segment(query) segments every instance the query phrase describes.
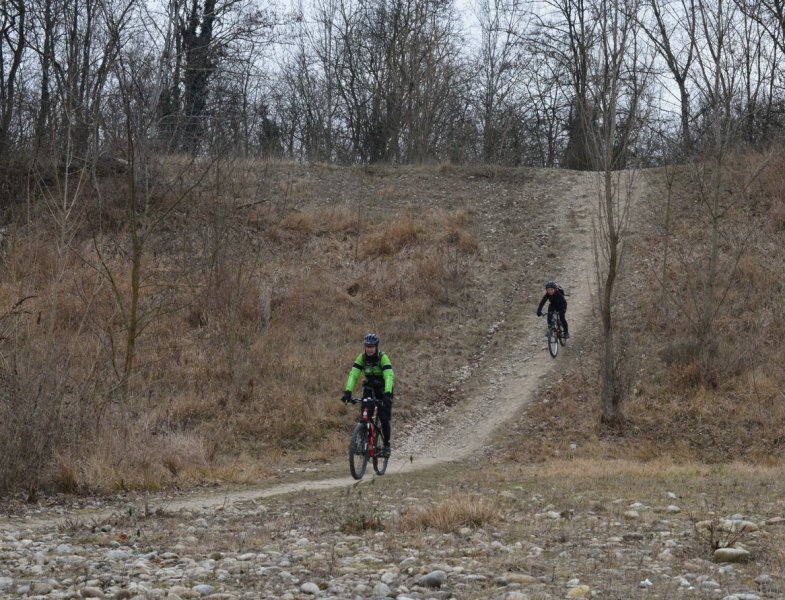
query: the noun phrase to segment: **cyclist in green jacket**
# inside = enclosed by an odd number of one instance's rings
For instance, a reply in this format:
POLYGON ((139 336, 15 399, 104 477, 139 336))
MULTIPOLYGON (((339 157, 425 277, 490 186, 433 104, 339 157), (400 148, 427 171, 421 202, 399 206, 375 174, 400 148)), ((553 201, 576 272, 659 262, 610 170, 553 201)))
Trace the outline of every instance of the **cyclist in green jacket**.
POLYGON ((390 457, 391 428, 390 424, 393 395, 394 377, 391 361, 386 353, 379 351, 379 337, 374 333, 369 333, 364 338, 364 351, 357 356, 349 373, 342 399, 345 403, 350 401, 356 384, 361 374, 366 378, 363 384, 363 398, 371 397, 384 400, 379 415, 381 423, 382 435, 384 443, 384 456, 390 457))

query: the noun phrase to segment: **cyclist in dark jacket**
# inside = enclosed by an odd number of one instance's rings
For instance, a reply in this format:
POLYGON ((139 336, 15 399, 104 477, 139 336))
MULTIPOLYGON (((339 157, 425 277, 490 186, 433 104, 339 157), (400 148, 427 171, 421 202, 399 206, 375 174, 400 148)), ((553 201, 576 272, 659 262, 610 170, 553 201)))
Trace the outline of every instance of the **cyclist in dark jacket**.
POLYGON ((394 376, 390 359, 386 353, 379 351, 379 336, 373 333, 368 333, 364 339, 364 351, 357 356, 349 373, 342 399, 343 403, 351 400, 353 391, 361 374, 365 377, 363 384, 363 398, 371 397, 384 400, 379 415, 381 423, 382 435, 384 443, 383 455, 389 457, 391 452, 391 429, 390 425, 394 382, 394 376))
POLYGON ((545 286, 546 292, 539 304, 537 310, 537 317, 542 316, 542 309, 546 301, 549 302, 547 320, 551 326, 554 312, 558 314, 563 330, 563 338, 569 339, 568 325, 565 317, 565 313, 567 308, 567 301, 562 287, 553 281, 549 281, 545 286))

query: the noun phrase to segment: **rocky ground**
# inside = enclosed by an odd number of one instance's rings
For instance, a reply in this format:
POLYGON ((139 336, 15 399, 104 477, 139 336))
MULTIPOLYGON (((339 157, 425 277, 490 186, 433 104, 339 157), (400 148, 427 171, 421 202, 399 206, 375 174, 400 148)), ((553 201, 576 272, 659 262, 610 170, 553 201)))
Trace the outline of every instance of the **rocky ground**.
POLYGON ((75 598, 326 598, 469 599, 541 600, 563 598, 710 598, 744 600, 785 597, 784 579, 785 505, 780 484, 757 474, 744 479, 746 486, 764 492, 771 501, 740 499, 751 490, 729 485, 729 471, 691 468, 662 479, 622 467, 615 473, 580 473, 589 467, 574 465, 570 473, 556 474, 554 467, 491 468, 475 462, 444 467, 441 473, 424 471, 408 477, 385 477, 340 489, 275 496, 254 500, 176 510, 161 509, 146 517, 141 506, 133 503, 100 520, 62 519, 56 528, 25 528, 24 524, 0 534, 0 593, 4 597, 75 598), (738 556, 714 556, 711 547, 712 536, 723 543, 735 538, 738 556), (697 478, 701 489, 714 489, 720 499, 712 506, 693 483, 697 478), (724 503, 746 510, 741 514, 718 510, 724 503))

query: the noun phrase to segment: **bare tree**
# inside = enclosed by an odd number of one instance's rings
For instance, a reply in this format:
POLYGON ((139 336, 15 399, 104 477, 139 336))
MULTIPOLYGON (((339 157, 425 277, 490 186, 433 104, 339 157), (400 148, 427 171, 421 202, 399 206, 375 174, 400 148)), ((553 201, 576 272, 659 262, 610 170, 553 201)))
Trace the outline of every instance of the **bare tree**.
POLYGON ((130 25, 130 14, 137 0, 127 0, 117 5, 101 0, 61 0, 62 4, 57 9, 62 16, 62 42, 55 47, 55 59, 54 63, 55 85, 59 101, 61 130, 58 135, 58 147, 63 149, 69 163, 66 168, 71 169, 89 164, 97 155, 97 136, 99 119, 109 72, 120 51, 125 29, 130 25))
POLYGON ((775 44, 771 44, 759 22, 742 12, 740 17, 741 21, 737 26, 740 46, 743 50, 740 61, 743 91, 740 98, 735 101, 738 118, 742 120, 741 129, 741 139, 746 143, 758 149, 770 141, 772 131, 777 125, 778 118, 774 106, 778 76, 778 61, 779 47, 775 44))
POLYGON ((16 97, 17 77, 26 47, 26 9, 24 0, 0 0, 0 165, 6 165, 11 121, 16 107, 16 97), (6 58, 7 52, 11 56, 6 58))
POLYGON ((740 257, 750 231, 729 243, 725 223, 730 210, 745 196, 747 188, 758 176, 768 161, 766 156, 748 175, 746 181, 733 184, 727 179, 726 167, 739 131, 746 124, 744 119, 738 119, 735 109, 735 99, 744 96, 744 69, 739 67, 756 51, 744 44, 745 37, 740 31, 736 5, 728 0, 713 0, 700 4, 698 16, 702 34, 697 58, 700 69, 697 84, 702 110, 703 154, 695 158, 694 173, 700 199, 706 214, 706 252, 701 258, 701 267, 694 280, 700 284, 700 295, 692 298, 697 316, 697 335, 700 345, 700 364, 703 380, 709 383, 715 382, 715 359, 718 347, 718 334, 716 323, 732 280, 731 276, 740 257), (724 245, 733 257, 727 264, 723 265, 724 245))
MULTIPOLYGON (((158 152, 156 143, 157 97, 151 91, 157 89, 155 62, 148 52, 136 46, 121 54, 113 69, 113 74, 118 86, 112 106, 121 117, 122 132, 115 132, 115 137, 125 143, 124 161, 127 165, 124 192, 114 201, 124 207, 126 219, 128 272, 124 263, 118 267, 106 258, 103 235, 99 227, 92 242, 96 258, 95 267, 108 284, 114 299, 117 317, 105 325, 112 366, 116 377, 113 393, 107 398, 127 407, 132 397, 132 382, 136 371, 137 347, 143 333, 155 320, 167 298, 166 294, 160 293, 156 302, 143 303, 145 290, 166 288, 159 282, 150 280, 151 275, 145 271, 149 240, 188 197, 192 187, 199 184, 209 171, 210 164, 199 166, 193 159, 179 166, 179 171, 167 177, 161 163, 167 158, 158 152), (192 186, 183 190, 176 182, 187 174, 192 186)), ((104 194, 102 182, 94 178, 94 191, 100 202, 104 194)))
POLYGON ((754 20, 760 25, 767 34, 769 39, 778 47, 780 53, 785 53, 785 2, 782 0, 736 0, 736 5, 745 15, 754 20))
POLYGON ((702 197, 708 209, 710 217, 709 252, 702 294, 702 304, 699 331, 703 356, 702 364, 706 373, 708 369, 714 341, 713 325, 717 307, 715 295, 719 272, 720 225, 723 213, 723 165, 729 149, 731 120, 731 103, 736 73, 724 68, 728 57, 729 38, 732 32, 732 14, 728 13, 729 3, 725 0, 714 0, 709 4, 702 6, 699 14, 705 51, 698 54, 701 76, 701 90, 707 112, 708 142, 712 165, 707 180, 701 179, 702 197))
POLYGON ((597 25, 598 43, 586 99, 592 105, 580 111, 586 117, 596 114, 596 126, 586 125, 587 143, 597 167, 598 208, 594 243, 602 342, 602 422, 616 425, 621 419, 621 409, 624 393, 620 381, 621 357, 617 350, 614 303, 629 220, 629 210, 634 184, 634 171, 624 171, 627 151, 639 126, 640 112, 643 93, 648 83, 650 68, 641 49, 637 45, 637 22, 638 0, 597 0, 592 17, 597 25))
POLYGON ((480 88, 481 100, 480 115, 483 139, 483 159, 489 163, 499 159, 504 147, 503 139, 507 128, 500 116, 517 103, 516 96, 521 94, 527 59, 523 43, 528 16, 519 0, 508 2, 501 0, 476 0, 474 11, 480 26, 479 70, 481 83, 480 88))
POLYGON ((310 160, 333 160, 338 149, 339 107, 337 90, 336 59, 340 44, 338 37, 340 13, 340 4, 334 0, 319 0, 313 5, 313 16, 308 16, 300 6, 301 16, 296 25, 295 35, 297 40, 281 68, 282 89, 276 98, 288 154, 294 156, 302 156, 310 160))
POLYGON ((336 71, 342 111, 353 155, 362 162, 423 160, 423 147, 436 144, 452 103, 448 97, 459 84, 459 70, 454 63, 457 55, 457 44, 452 31, 454 17, 450 3, 434 1, 414 2, 410 0, 362 0, 355 6, 342 5, 339 33, 341 44, 336 71))
MULTIPOLYGON (((195 155, 204 150, 206 135, 211 129, 210 120, 222 119, 224 105, 218 106, 213 103, 216 95, 211 93, 211 87, 226 69, 232 69, 234 76, 230 80, 237 82, 236 71, 247 71, 255 59, 257 52, 271 41, 271 33, 277 18, 248 0, 207 0, 203 3, 180 0, 169 0, 164 25, 160 28, 164 41, 160 63, 163 75, 161 91, 158 100, 160 141, 174 149, 195 155), (250 55, 249 49, 256 50, 250 55)), ((224 95, 232 104, 238 96, 241 106, 248 100, 242 93, 249 88, 247 82, 240 87, 240 95, 224 95)))
POLYGON ((592 104, 589 99, 589 81, 592 53, 598 40, 597 24, 589 0, 543 0, 542 9, 534 12, 539 22, 539 30, 532 44, 551 61, 556 61, 570 91, 569 108, 566 118, 567 140, 561 165, 567 168, 590 169, 594 167, 592 151, 586 144, 592 134, 588 129, 594 127, 595 121, 592 104))
POLYGON ((35 122, 34 143, 34 153, 37 157, 42 154, 47 154, 51 151, 52 135, 51 121, 52 117, 52 71, 55 58, 54 51, 56 31, 55 12, 54 8, 56 0, 43 0, 36 6, 37 10, 33 14, 37 23, 36 32, 39 38, 31 45, 39 56, 40 68, 39 100, 35 122))
POLYGON ((646 4, 651 12, 654 23, 651 27, 645 19, 641 19, 641 26, 665 62, 670 73, 677 85, 679 97, 682 149, 686 156, 690 153, 692 146, 690 126, 690 101, 689 82, 690 72, 695 60, 696 28, 697 22, 695 0, 681 0, 677 3, 670 3, 659 0, 647 0, 646 4))
POLYGON ((559 81, 558 65, 540 55, 534 56, 528 72, 531 75, 527 81, 525 92, 527 98, 525 102, 527 112, 524 122, 524 134, 529 143, 527 164, 548 167, 557 166, 564 151, 565 139, 563 131, 566 124, 565 117, 569 109, 569 94, 565 94, 564 88, 559 81))

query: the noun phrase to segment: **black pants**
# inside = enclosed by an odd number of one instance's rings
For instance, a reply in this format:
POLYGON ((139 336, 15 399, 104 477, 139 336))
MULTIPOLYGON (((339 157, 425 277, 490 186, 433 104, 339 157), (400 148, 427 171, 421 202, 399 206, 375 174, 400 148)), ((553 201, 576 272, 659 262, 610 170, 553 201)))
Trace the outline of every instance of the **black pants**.
MULTIPOLYGON (((391 441, 391 428, 390 424, 392 405, 392 400, 384 401, 380 408, 379 417, 381 423, 382 435, 385 445, 389 445, 391 441)), ((383 399, 384 393, 384 382, 377 386, 366 381, 363 385, 363 398, 371 397, 375 399, 383 399)))
POLYGON ((550 326, 552 323, 553 315, 554 313, 558 314, 561 324, 563 332, 567 336, 569 332, 568 329, 568 325, 565 316, 566 309, 562 310, 550 310, 549 308, 547 315, 548 325, 550 326))

